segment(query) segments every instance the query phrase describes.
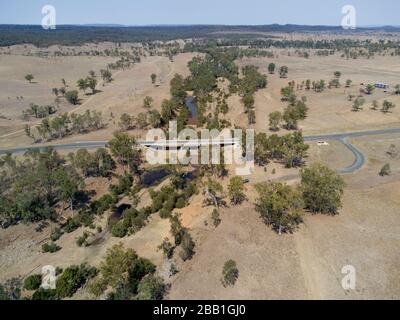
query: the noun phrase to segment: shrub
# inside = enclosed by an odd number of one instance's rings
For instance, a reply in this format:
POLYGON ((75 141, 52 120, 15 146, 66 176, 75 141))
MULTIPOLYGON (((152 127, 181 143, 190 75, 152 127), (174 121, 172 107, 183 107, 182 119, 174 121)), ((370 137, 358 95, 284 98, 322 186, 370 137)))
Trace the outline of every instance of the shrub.
POLYGON ((58 246, 58 245, 53 242, 49 242, 51 243, 46 243, 42 245, 42 252, 45 253, 54 253, 60 250, 62 248, 58 246))
POLYGON ((185 199, 181 197, 177 199, 175 206, 178 210, 179 209, 186 207, 187 203, 185 199))
POLYGON ((164 256, 169 259, 171 258, 173 254, 174 248, 170 242, 168 238, 165 238, 161 244, 158 248, 158 249, 163 251, 164 256))
POLYGON ((133 295, 137 293, 139 284, 142 279, 148 274, 154 274, 156 270, 156 269, 155 265, 148 260, 143 258, 139 258, 135 260, 135 261, 128 272, 128 284, 130 291, 133 295))
POLYGON ((379 174, 379 175, 383 177, 385 176, 389 176, 391 174, 391 170, 390 163, 389 165, 388 163, 384 165, 381 170, 379 174))
POLYGON ((217 227, 220 225, 221 221, 219 211, 215 208, 212 213, 212 216, 211 216, 214 226, 217 227))
POLYGON ((239 271, 237 267, 236 262, 232 260, 230 260, 225 263, 222 273, 223 278, 222 279, 222 283, 225 287, 230 286, 234 286, 237 280, 239 275, 239 271))
POLYGON ((334 171, 320 164, 315 164, 305 169, 302 172, 301 189, 306 208, 313 212, 318 212, 330 214, 336 214, 342 205, 341 200, 344 190, 345 183, 342 177, 340 176, 334 171))
POLYGON ((65 232, 70 233, 74 231, 80 227, 81 225, 79 221, 77 219, 73 218, 68 218, 68 219, 64 227, 63 228, 65 232))
POLYGON ((56 228, 51 235, 50 238, 52 241, 56 241, 59 240, 63 233, 61 229, 60 228, 56 228))
POLYGON ((40 300, 57 300, 57 297, 56 290, 46 290, 41 288, 34 292, 34 293, 31 298, 31 299, 35 301, 40 300))
POLYGON ((74 90, 73 91, 69 91, 65 93, 65 97, 68 102, 74 105, 78 104, 79 99, 78 98, 78 91, 74 90))
POLYGON ((122 238, 126 236, 128 232, 128 230, 124 224, 123 221, 119 221, 113 225, 111 232, 114 237, 122 238))
POLYGON ((171 217, 172 215, 172 211, 164 208, 162 209, 161 209, 159 213, 161 218, 163 219, 167 219, 171 217))
POLYGON ((193 241, 191 236, 187 230, 185 230, 185 232, 183 234, 181 244, 181 249, 180 256, 184 262, 191 259, 194 253, 194 249, 195 245, 194 241, 193 241))
POLYGON ((149 274, 144 277, 140 282, 138 286, 138 292, 137 299, 140 300, 162 300, 163 296, 165 292, 165 286, 162 279, 159 277, 149 274))
POLYGON ((27 277, 24 282, 24 287, 26 290, 33 291, 39 289, 39 288, 42 283, 42 276, 40 275, 31 275, 27 277))
POLYGON ((88 232, 84 232, 82 236, 78 237, 76 242, 79 247, 85 246, 85 247, 89 245, 87 241, 88 237, 89 239, 89 234, 88 232))
POLYGON ((259 196, 256 200, 256 211, 259 212, 264 221, 280 234, 293 232, 302 221, 301 212, 304 206, 301 194, 297 188, 278 182, 273 182, 269 183, 262 183, 255 186, 259 196))
POLYGON ((56 286, 56 293, 58 298, 72 297, 75 292, 80 288, 90 279, 96 276, 98 271, 95 267, 91 267, 85 264, 78 266, 72 266, 66 269, 61 276, 57 279, 56 286))
POLYGON ((92 211, 96 214, 100 215, 104 214, 107 210, 112 209, 112 208, 117 202, 118 201, 116 197, 111 195, 112 194, 106 194, 99 199, 95 201, 92 202, 90 206, 92 211))

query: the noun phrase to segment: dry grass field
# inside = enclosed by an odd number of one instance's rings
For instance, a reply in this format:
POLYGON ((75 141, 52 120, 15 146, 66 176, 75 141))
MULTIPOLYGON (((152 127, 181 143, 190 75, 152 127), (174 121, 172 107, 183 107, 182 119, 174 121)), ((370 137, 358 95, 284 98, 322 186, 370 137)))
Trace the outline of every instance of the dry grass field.
MULTIPOLYGON (((304 222, 294 234, 278 235, 265 225, 254 208, 255 194, 254 184, 270 180, 284 180, 289 175, 291 184, 298 183, 299 169, 286 169, 276 163, 269 164, 266 171, 257 166, 248 186, 248 200, 240 206, 229 206, 221 210, 222 223, 216 229, 211 223, 211 208, 202 206, 204 196, 200 193, 192 197, 189 206, 180 210, 182 222, 191 231, 196 244, 194 258, 187 262, 177 262, 178 273, 170 281, 171 287, 166 299, 400 299, 400 157, 391 158, 386 154, 392 143, 400 149, 400 134, 356 138, 349 140, 365 154, 366 162, 361 170, 344 176, 347 185, 340 214, 334 217, 305 213, 304 222), (221 275, 224 262, 232 258, 238 263, 239 279, 233 288, 224 288, 221 283, 221 275), (341 269, 347 265, 353 265, 358 273, 356 291, 345 291, 341 285, 341 269), (392 174, 388 177, 379 177, 379 171, 385 163, 390 163, 392 174)), ((383 82, 393 87, 400 82, 400 57, 380 56, 370 59, 345 60, 338 55, 319 57, 312 52, 308 60, 282 50, 275 50, 275 58, 247 58, 237 61, 238 66, 256 65, 262 73, 268 74, 268 86, 255 94, 256 123, 254 127, 257 131, 268 132, 268 115, 274 111, 282 111, 286 105, 281 99, 280 90, 292 80, 299 84, 308 79, 330 81, 335 71, 341 71, 341 87, 317 93, 303 89, 296 92, 298 96, 306 96, 309 109, 308 118, 299 125, 305 135, 336 133, 400 127, 400 95, 377 90, 371 95, 365 95, 366 103, 361 112, 352 112, 347 96, 351 93, 357 95, 363 84, 383 82), (373 100, 389 100, 398 106, 390 113, 386 114, 370 109, 373 100), (270 76, 267 69, 269 62, 289 67, 288 79, 281 79, 277 73, 270 76), (347 78, 353 81, 350 88, 343 88, 347 78)), ((44 58, 25 55, 40 50, 30 46, 16 46, 3 50, 9 54, 0 54, 0 148, 32 145, 32 139, 26 137, 23 129, 26 124, 35 125, 35 121, 26 122, 22 117, 22 112, 30 103, 51 104, 55 100, 50 89, 60 86, 63 77, 71 89, 76 89, 76 81, 94 70, 97 74, 116 58, 77 56, 44 58), (36 78, 29 84, 24 77, 30 73, 36 78)), ((112 237, 107 230, 95 235, 95 244, 86 248, 76 246, 76 238, 83 234, 84 227, 65 235, 58 241, 63 250, 50 255, 41 252, 41 246, 51 233, 52 224, 39 233, 30 225, 21 224, 0 231, 0 282, 15 276, 24 276, 39 272, 42 266, 50 264, 63 267, 86 262, 97 266, 104 257, 107 249, 120 241, 160 267, 164 264, 162 254, 157 248, 165 237, 169 237, 170 223, 155 214, 143 229, 134 235, 120 239, 112 237)), ((88 110, 101 111, 106 123, 105 129, 78 136, 69 136, 51 143, 58 144, 80 141, 104 141, 111 138, 123 113, 135 115, 143 111, 143 99, 147 96, 154 98, 154 107, 160 111, 162 100, 170 97, 169 83, 175 74, 190 75, 186 64, 197 54, 185 53, 175 56, 173 62, 163 56, 146 56, 131 68, 114 72, 112 83, 98 86, 99 92, 93 96, 80 93, 81 104, 73 107, 65 102, 61 103, 60 112, 84 112, 88 110), (153 72, 157 75, 157 83, 153 86, 150 77, 153 72)), ((333 169, 340 169, 351 165, 354 160, 352 153, 340 142, 330 141, 328 146, 320 147, 311 142, 307 163, 322 163, 333 169)), ((227 117, 234 125, 247 126, 247 121, 239 95, 233 95, 228 100, 230 110, 227 117)), ((87 189, 96 189, 98 196, 107 191, 110 181, 106 180, 87 181, 87 189)), ((148 194, 141 194, 141 207, 150 201, 148 194)), ((106 228, 106 216, 95 222, 106 228)), ((130 134, 143 137, 144 131, 134 130, 130 134)), ((92 49, 94 45, 88 45, 81 50, 92 49)), ((79 297, 89 298, 84 291, 79 297)), ((103 49, 113 44, 101 44, 103 49)))

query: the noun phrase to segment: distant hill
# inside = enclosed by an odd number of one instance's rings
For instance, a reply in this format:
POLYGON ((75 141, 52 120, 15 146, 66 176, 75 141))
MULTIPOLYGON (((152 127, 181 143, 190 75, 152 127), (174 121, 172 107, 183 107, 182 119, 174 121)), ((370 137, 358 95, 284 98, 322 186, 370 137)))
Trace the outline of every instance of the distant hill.
MULTIPOLYGON (((0 25, 0 46, 6 46, 18 44, 33 44, 37 46, 44 47, 57 44, 62 45, 79 45, 89 42, 101 42, 105 41, 120 42, 139 42, 157 40, 169 40, 195 38, 217 37, 225 33, 225 37, 238 37, 237 32, 243 38, 260 37, 259 33, 268 32, 282 32, 286 33, 301 32, 317 32, 348 33, 339 26, 316 26, 294 25, 291 24, 283 25, 274 24, 270 25, 241 26, 223 25, 179 25, 149 26, 127 26, 104 24, 98 24, 94 25, 58 25, 56 30, 44 30, 41 26, 33 25, 0 25)), ((367 27, 349 31, 350 32, 400 32, 400 27, 386 26, 380 26, 378 27, 367 27)))

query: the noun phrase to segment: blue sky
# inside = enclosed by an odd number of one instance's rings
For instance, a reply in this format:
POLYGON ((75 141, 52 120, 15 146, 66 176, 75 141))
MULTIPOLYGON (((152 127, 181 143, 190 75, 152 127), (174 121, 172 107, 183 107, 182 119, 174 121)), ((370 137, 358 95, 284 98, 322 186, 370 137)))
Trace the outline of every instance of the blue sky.
POLYGON ((342 17, 341 11, 342 5, 351 4, 357 9, 357 25, 400 25, 400 0, 380 0, 376 1, 362 0, 257 0, 118 0, 0 0, 0 24, 40 24, 42 19, 41 8, 47 4, 54 5, 57 11, 57 24, 82 24, 107 23, 133 25, 166 24, 268 24, 277 23, 281 24, 340 25, 342 17))

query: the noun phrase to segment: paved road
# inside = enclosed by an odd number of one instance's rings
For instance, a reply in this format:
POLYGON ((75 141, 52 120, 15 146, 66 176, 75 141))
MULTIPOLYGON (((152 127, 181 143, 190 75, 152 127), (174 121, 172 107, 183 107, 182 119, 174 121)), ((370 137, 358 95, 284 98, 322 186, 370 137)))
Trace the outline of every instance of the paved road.
MULTIPOLYGON (((338 141, 344 144, 355 156, 355 160, 351 166, 338 170, 339 173, 343 174, 352 173, 360 169, 365 164, 365 158, 361 151, 347 141, 350 138, 379 135, 388 134, 400 133, 400 128, 395 128, 391 129, 371 130, 369 131, 355 132, 336 134, 331 134, 311 136, 305 136, 304 140, 309 142, 316 141, 338 141)), ((79 142, 66 144, 54 145, 50 146, 57 150, 70 150, 84 148, 101 148, 106 146, 107 141, 89 141, 85 142, 79 142)), ((0 149, 0 154, 13 153, 23 153, 31 149, 39 149, 41 150, 49 146, 38 146, 32 147, 22 147, 6 149, 0 149)))

